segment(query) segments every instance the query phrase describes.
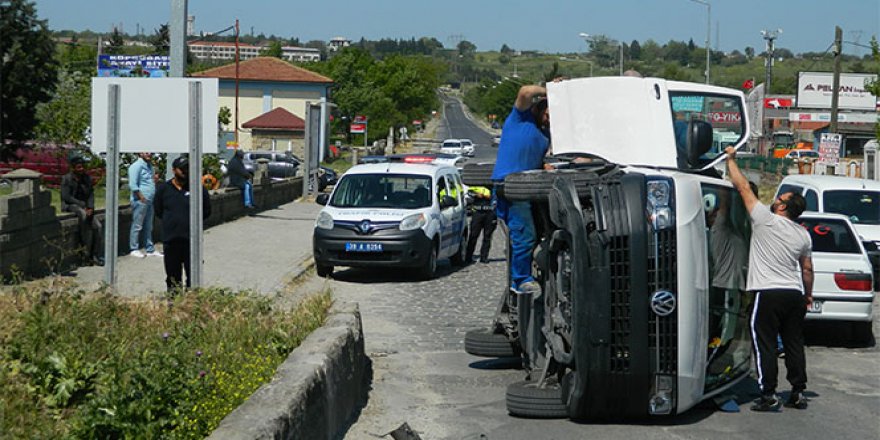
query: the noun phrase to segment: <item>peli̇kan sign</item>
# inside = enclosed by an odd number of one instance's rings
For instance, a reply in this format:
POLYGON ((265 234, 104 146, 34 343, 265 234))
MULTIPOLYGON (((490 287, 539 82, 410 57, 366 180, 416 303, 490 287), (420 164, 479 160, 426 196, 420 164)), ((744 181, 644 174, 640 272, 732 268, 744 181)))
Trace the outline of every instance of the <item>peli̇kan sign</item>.
MULTIPOLYGON (((810 108, 831 109, 833 87, 833 74, 829 72, 800 72, 798 81, 797 102, 798 108, 810 108)), ((877 75, 871 74, 849 73, 841 73, 840 76, 838 108, 842 109, 863 110, 875 111, 877 104, 877 98, 867 91, 865 86, 866 82, 877 80, 877 75)))

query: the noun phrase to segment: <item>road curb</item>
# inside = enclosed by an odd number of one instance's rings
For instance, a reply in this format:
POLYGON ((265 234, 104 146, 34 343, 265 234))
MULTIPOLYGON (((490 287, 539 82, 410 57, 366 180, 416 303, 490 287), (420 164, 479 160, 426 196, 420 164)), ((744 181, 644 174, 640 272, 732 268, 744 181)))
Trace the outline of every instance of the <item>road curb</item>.
POLYGON ((313 332, 295 349, 278 369, 271 382, 263 385, 242 404, 226 417, 207 439, 335 439, 350 425, 351 419, 367 397, 370 363, 365 353, 361 318, 358 303, 341 303, 332 307, 325 325, 313 332))

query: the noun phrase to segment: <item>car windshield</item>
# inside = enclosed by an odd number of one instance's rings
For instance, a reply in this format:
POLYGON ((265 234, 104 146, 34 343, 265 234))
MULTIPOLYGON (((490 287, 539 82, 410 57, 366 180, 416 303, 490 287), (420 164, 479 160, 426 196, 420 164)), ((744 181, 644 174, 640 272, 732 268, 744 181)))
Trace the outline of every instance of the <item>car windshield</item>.
POLYGON ((455 142, 451 142, 447 141, 448 142, 444 142, 442 145, 443 148, 457 148, 461 146, 461 143, 456 141, 455 142))
POLYGON ((332 196, 330 205, 339 208, 388 208, 411 209, 422 208, 431 206, 431 177, 422 175, 400 174, 352 174, 343 176, 332 196))
POLYGON ((817 252, 842 253, 860 253, 861 251, 855 238, 850 229, 843 220, 806 218, 802 217, 800 221, 802 226, 809 232, 812 240, 812 251, 817 252))
POLYGON ((849 217, 851 222, 858 224, 865 224, 876 225, 880 224, 880 192, 876 191, 858 190, 831 190, 823 193, 824 211, 829 212, 842 214, 849 217))

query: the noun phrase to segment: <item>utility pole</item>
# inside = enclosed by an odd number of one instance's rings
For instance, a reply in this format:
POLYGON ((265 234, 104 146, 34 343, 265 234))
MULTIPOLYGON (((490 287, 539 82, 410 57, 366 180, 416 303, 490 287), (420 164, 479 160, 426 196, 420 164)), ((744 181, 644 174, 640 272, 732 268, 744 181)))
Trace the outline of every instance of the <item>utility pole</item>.
POLYGON ((833 50, 834 59, 831 110, 830 133, 837 133, 838 125, 838 109, 839 99, 840 77, 841 67, 842 45, 842 30, 839 26, 835 26, 835 36, 833 50))
MULTIPOLYGON (((170 57, 169 77, 184 77, 186 68, 186 43, 185 38, 186 20, 188 8, 188 0, 171 0, 171 13, 169 23, 169 53, 170 57)), ((166 160, 166 166, 165 175, 166 179, 170 179, 174 177, 172 166, 173 160, 177 158, 179 154, 168 154, 166 160)))
POLYGON ((767 41, 766 46, 765 78, 765 94, 769 95, 771 91, 772 67, 774 55, 774 40, 783 32, 781 28, 774 31, 762 30, 761 33, 762 37, 767 41))
POLYGON ((710 43, 711 29, 711 4, 706 0, 690 0, 703 5, 707 7, 707 34, 705 43, 706 53, 706 67, 705 72, 706 84, 709 84, 710 80, 710 57, 711 47, 710 43))

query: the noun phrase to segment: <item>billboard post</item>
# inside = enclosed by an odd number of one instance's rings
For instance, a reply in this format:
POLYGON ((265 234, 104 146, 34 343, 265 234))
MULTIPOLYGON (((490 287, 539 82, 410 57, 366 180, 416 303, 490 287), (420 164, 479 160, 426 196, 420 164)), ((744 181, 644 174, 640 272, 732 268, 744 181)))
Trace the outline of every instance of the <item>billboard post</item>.
POLYGON ((105 281, 112 291, 116 283, 116 268, 118 248, 118 228, 119 208, 118 204, 119 180, 119 141, 120 85, 113 84, 108 87, 107 95, 108 103, 106 141, 107 139, 107 174, 105 182, 105 247, 105 281))
POLYGON ((192 81, 189 85, 189 175, 190 201, 189 213, 190 243, 190 272, 187 276, 192 287, 197 288, 202 286, 202 268, 203 261, 202 257, 203 233, 203 206, 201 178, 202 174, 202 114, 201 83, 192 81))

